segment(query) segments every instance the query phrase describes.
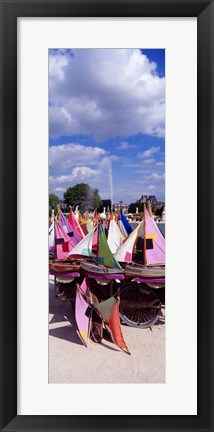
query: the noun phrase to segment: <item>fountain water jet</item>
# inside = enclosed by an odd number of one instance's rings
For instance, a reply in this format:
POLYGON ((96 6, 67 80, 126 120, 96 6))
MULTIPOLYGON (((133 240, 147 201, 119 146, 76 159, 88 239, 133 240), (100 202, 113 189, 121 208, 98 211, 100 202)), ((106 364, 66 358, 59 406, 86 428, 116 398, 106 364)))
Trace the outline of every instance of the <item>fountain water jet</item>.
POLYGON ((110 192, 111 206, 111 210, 113 210, 113 180, 112 167, 110 163, 109 164, 109 174, 110 188, 110 192))

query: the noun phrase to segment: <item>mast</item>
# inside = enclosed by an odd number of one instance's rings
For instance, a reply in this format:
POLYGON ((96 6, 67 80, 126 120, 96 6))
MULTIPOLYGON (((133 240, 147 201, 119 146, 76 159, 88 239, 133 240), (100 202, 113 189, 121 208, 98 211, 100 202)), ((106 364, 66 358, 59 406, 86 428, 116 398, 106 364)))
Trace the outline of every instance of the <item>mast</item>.
POLYGON ((60 223, 60 207, 58 203, 57 207, 58 219, 58 223, 60 223))
POLYGON ((51 217, 51 221, 54 222, 54 209, 52 209, 51 217))
POLYGON ((144 203, 144 243, 143 258, 143 262, 145 266, 147 262, 146 257, 146 222, 145 211, 146 207, 144 203))
POLYGON ((55 216, 54 218, 54 222, 53 220, 54 226, 54 259, 56 259, 56 236, 55 221, 55 216))
MULTIPOLYGON (((58 259, 57 258, 56 240, 56 231, 55 226, 56 222, 56 218, 54 216, 54 222, 53 220, 54 226, 54 260, 58 259)), ((54 298, 57 297, 56 286, 56 275, 54 275, 54 295, 53 293, 54 298)))
POLYGON ((132 249, 132 256, 133 256, 137 242, 139 235, 142 225, 142 222, 138 224, 140 225, 138 226, 136 238, 132 249))
POLYGON ((101 219, 100 221, 99 216, 98 214, 97 225, 97 231, 98 229, 97 234, 97 252, 96 250, 97 254, 97 258, 96 256, 97 260, 97 263, 99 263, 99 248, 100 232, 100 227, 101 219))

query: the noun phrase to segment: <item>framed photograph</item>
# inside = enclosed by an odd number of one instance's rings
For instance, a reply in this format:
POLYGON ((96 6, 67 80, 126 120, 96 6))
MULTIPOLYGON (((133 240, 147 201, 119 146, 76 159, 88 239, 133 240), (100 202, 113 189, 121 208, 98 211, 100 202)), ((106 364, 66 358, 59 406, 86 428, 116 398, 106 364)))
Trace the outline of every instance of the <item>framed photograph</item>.
MULTIPOLYGON (((212 313, 213 201, 213 117, 213 36, 214 12, 212 1, 165 1, 115 2, 31 1, 25 2, 1 0, 1 144, 2 176, 1 203, 1 430, 120 430, 213 430, 213 372, 212 363, 213 329, 212 313), (120 316, 124 323, 119 338, 112 316, 106 317, 101 305, 99 276, 88 298, 84 290, 84 280, 80 279, 75 314, 79 337, 69 317, 71 280, 57 272, 57 291, 53 291, 56 266, 78 254, 75 248, 95 230, 99 227, 99 243, 93 240, 90 254, 87 242, 87 256, 98 258, 88 265, 119 269, 117 284, 121 285, 120 270, 128 280, 127 266, 131 259, 130 248, 124 251, 126 233, 129 240, 136 228, 138 237, 134 239, 135 252, 148 267, 165 265, 163 255, 163 233, 166 241, 166 321, 156 308, 137 308, 134 314, 127 309, 126 297, 120 299, 120 316), (120 247, 113 251, 116 233, 108 243, 106 238, 113 220, 124 237, 120 247), (85 316, 90 317, 90 335, 97 343, 97 337, 103 338, 103 331, 107 332, 101 345, 90 342, 86 349, 85 316), (82 203, 70 195, 80 186, 88 190, 82 203), (53 224, 55 235, 52 252, 47 226, 48 213, 49 225, 53 224), (82 321, 76 309, 88 301, 82 321), (51 280, 47 269, 51 262, 51 280), (48 295, 48 282, 52 291, 48 295)), ((110 283, 110 300, 117 306, 116 288, 110 283)), ((158 301, 151 283, 148 292, 158 301)), ((157 273, 152 285, 159 283, 157 273)))

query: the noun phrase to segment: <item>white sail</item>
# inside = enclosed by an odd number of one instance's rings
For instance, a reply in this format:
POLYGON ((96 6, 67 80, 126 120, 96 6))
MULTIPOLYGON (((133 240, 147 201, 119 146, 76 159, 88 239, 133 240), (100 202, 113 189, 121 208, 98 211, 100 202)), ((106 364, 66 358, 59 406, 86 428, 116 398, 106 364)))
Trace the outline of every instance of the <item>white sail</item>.
POLYGON ((121 220, 117 220, 119 221, 117 222, 120 230, 122 234, 125 238, 129 235, 128 234, 122 221, 121 220))
POLYGON ((71 250, 67 256, 67 257, 70 256, 77 255, 88 256, 92 256, 92 248, 93 236, 96 229, 96 227, 86 235, 75 247, 71 250))
POLYGON ((107 241, 110 249, 113 254, 115 254, 115 253, 120 246, 122 245, 125 238, 121 232, 115 220, 113 219, 111 220, 110 221, 109 228, 108 237, 107 241))
POLYGON ((55 240, 55 236, 54 223, 53 221, 49 228, 49 252, 54 252, 55 240))
POLYGON ((138 235, 143 225, 143 222, 141 222, 138 227, 136 227, 134 231, 130 234, 129 235, 125 241, 118 249, 115 254, 115 258, 120 262, 128 262, 132 261, 133 251, 138 235))

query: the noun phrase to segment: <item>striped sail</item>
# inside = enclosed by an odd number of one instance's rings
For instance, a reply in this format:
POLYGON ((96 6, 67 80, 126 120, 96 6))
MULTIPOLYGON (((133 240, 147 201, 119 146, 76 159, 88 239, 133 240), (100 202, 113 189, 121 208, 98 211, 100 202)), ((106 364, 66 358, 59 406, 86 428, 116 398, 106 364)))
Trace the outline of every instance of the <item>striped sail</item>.
POLYGON ((125 238, 129 235, 128 234, 126 230, 122 221, 121 222, 121 218, 120 220, 119 218, 117 223, 120 230, 122 234, 125 238))
POLYGON ((128 235, 129 234, 133 231, 133 230, 124 213, 123 214, 123 210, 121 210, 121 214, 120 217, 121 221, 123 224, 128 235))

